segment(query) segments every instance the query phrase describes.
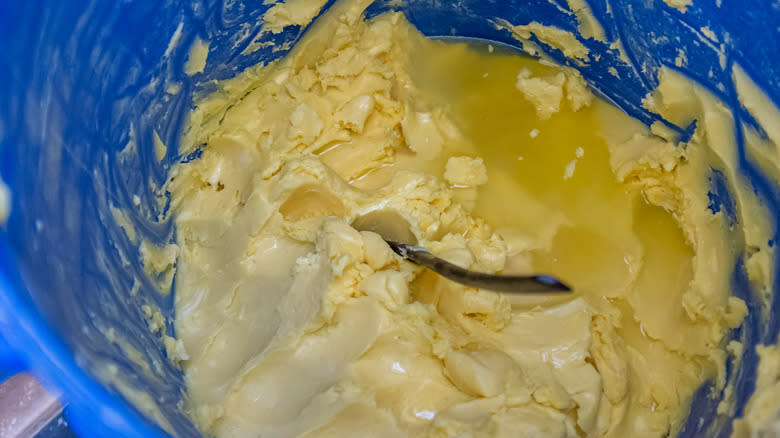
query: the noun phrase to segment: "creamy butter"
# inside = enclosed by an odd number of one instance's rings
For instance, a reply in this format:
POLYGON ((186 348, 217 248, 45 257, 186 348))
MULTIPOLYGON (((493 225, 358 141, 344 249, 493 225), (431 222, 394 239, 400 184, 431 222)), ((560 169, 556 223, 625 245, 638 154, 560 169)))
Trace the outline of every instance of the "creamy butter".
MULTIPOLYGON (((511 55, 425 39, 396 12, 364 21, 361 14, 366 2, 339 2, 322 16, 286 58, 219 84, 218 91, 196 103, 183 139, 183 152, 205 144, 201 158, 173 167, 168 187, 177 228, 178 244, 161 249, 142 242, 146 270, 168 286, 175 261, 176 346, 170 345, 186 372, 189 413, 202 431, 219 436, 517 436, 518 431, 547 436, 665 436, 680 429, 693 393, 708 378, 724 386, 725 335, 743 319, 746 305, 730 294, 728 277, 744 242, 761 248, 746 263, 756 283, 773 279, 764 241, 770 230, 766 224, 742 217, 751 226, 734 232, 724 211, 712 213, 707 194, 713 166, 734 182, 741 214, 767 214, 741 183, 734 167, 733 145, 719 140, 732 131, 714 98, 668 70, 661 73, 659 87, 644 104, 676 124, 704 120, 688 144, 677 144, 674 133, 658 124, 651 130, 591 94, 578 72, 511 55), (511 296, 456 285, 395 256, 377 234, 354 230, 351 221, 375 210, 393 210, 406 220, 419 243, 457 265, 486 272, 523 273, 542 271, 560 276, 575 286, 573 297, 511 296)), ((526 42, 531 35, 581 61, 589 54, 574 35, 532 23, 511 29, 526 42)), ((269 22, 304 24, 320 10, 320 3, 287 2, 265 18, 269 22)), ((593 38, 603 38, 595 23, 586 23, 586 9, 577 17, 593 38)), ((759 108, 764 103, 744 93, 747 108, 759 108)))

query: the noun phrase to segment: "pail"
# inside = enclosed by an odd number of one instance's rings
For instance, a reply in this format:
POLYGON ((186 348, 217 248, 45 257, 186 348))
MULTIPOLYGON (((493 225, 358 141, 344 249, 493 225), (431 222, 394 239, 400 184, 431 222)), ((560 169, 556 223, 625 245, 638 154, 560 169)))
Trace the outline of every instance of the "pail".
MULTIPOLYGON (((297 41, 307 29, 293 26, 278 34, 261 34, 263 12, 270 6, 258 0, 68 1, 0 1, 0 176, 10 192, 10 214, 0 232, 0 335, 0 366, 5 376, 24 368, 32 371, 47 385, 60 391, 70 425, 81 437, 158 437, 166 433, 134 406, 150 396, 177 436, 200 435, 179 407, 184 393, 182 371, 168 361, 161 340, 148 331, 141 306, 150 302, 159 307, 168 321, 167 333, 172 334, 173 296, 158 294, 145 278, 136 249, 112 216, 112 207, 127 211, 138 235, 159 244, 173 240, 173 223, 164 219, 167 205, 155 196, 172 164, 188 159, 176 153, 185 117, 192 107, 193 95, 213 89, 213 81, 232 77, 246 67, 285 55, 285 43, 297 41), (210 42, 207 66, 203 72, 188 77, 183 71, 189 49, 196 37, 210 42), (112 327, 161 372, 145 373, 115 343, 107 342, 104 327, 112 327), (119 374, 129 390, 122 396, 104 373, 119 374), (161 162, 155 158, 154 132, 169 147, 161 162), (254 51, 244 50, 252 43, 273 42, 254 51), (136 144, 138 154, 120 154, 130 144, 136 144), (172 82, 181 85, 176 95, 165 91, 172 82)), ((426 35, 482 38, 518 46, 518 41, 497 23, 525 24, 534 21, 573 32, 592 55, 586 63, 567 59, 562 52, 530 37, 552 59, 579 69, 595 91, 648 125, 659 118, 641 107, 642 98, 658 84, 656 72, 663 65, 683 72, 730 106, 735 118, 766 133, 739 103, 731 71, 736 62, 775 103, 780 103, 780 8, 775 0, 696 0, 683 11, 660 0, 588 0, 588 6, 604 31, 603 41, 579 35, 577 16, 564 0, 408 0, 375 2, 366 12, 371 16, 393 7, 405 11, 409 20, 426 35), (682 52, 687 61, 683 67, 675 62, 682 52), (611 43, 620 40, 623 54, 611 43)), ((727 377, 734 382, 737 419, 754 390, 757 362, 754 345, 777 342, 780 306, 776 287, 766 320, 738 262, 733 275, 734 294, 747 302, 750 314, 731 336, 744 342, 744 355, 738 365, 728 362, 727 377)), ((733 418, 717 414, 718 397, 712 398, 709 383, 699 389, 681 437, 730 436, 733 418)), ((745 157, 742 130, 736 129, 740 155, 739 170, 778 219, 778 186, 745 157)), ((712 192, 728 204, 728 192, 712 192)), ((678 126, 679 132, 690 134, 692 126, 678 126)))

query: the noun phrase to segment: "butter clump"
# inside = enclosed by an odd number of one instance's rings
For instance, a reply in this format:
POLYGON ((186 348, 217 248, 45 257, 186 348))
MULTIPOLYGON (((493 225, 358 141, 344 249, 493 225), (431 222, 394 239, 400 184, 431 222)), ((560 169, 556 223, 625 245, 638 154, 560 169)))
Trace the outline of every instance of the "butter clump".
POLYGON ((572 69, 566 69, 551 76, 545 77, 533 77, 531 71, 524 68, 517 75, 516 88, 521 91, 526 99, 536 106, 537 117, 541 120, 545 120, 561 110, 562 100, 564 96, 570 103, 572 109, 576 111, 591 104, 593 97, 580 73, 572 69))
POLYGON ((487 171, 482 158, 458 157, 450 157, 447 162, 444 177, 451 185, 463 187, 473 187, 486 184, 488 180, 487 171))

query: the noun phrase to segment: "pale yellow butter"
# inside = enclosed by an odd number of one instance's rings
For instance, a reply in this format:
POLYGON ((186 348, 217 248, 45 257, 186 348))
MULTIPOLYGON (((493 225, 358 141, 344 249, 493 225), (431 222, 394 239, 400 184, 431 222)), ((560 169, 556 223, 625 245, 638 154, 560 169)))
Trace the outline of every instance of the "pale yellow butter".
MULTIPOLYGON (((187 411, 203 431, 220 437, 263 436, 517 436, 519 432, 556 437, 661 437, 680 428, 693 392, 709 377, 724 386, 725 335, 742 320, 747 308, 730 293, 728 276, 743 242, 761 243, 768 231, 764 222, 749 220, 750 213, 765 214, 740 184, 735 187, 744 233, 731 230, 723 213, 712 214, 706 192, 712 164, 735 181, 733 144, 716 140, 734 128, 722 123, 722 108, 707 94, 663 69, 658 89, 646 98, 644 106, 683 127, 695 118, 703 121, 689 144, 677 145, 673 130, 658 124, 651 130, 592 95, 581 75, 573 70, 426 40, 396 12, 362 20, 363 1, 335 3, 285 58, 220 84, 218 92, 196 103, 183 138, 183 151, 205 144, 202 158, 174 166, 168 185, 179 241, 163 249, 141 242, 146 269, 164 283, 176 262, 176 338, 163 341, 185 371, 188 394, 187 411), (352 228, 353 220, 377 210, 395 210, 421 245, 457 265, 484 272, 525 273, 544 270, 574 284, 576 294, 564 297, 512 296, 457 285, 395 255, 379 235, 352 228)), ((512 27, 518 39, 532 35, 581 61, 589 54, 573 35, 534 23, 512 27)), ((266 16, 266 24, 306 24, 321 8, 319 1, 277 3, 266 16)), ((766 282, 774 276, 763 255, 746 261, 754 281, 766 282)), ((594 38, 603 38, 596 23, 582 22, 594 38)), ((578 1, 570 4, 578 12, 586 13, 578 1)))

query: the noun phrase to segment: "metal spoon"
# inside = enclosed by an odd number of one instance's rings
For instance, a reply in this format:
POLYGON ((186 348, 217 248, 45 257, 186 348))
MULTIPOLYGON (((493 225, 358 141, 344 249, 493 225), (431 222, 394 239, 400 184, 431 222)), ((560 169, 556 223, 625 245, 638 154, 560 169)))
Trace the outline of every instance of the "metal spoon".
POLYGON ((570 292, 571 288, 557 278, 546 275, 536 275, 524 276, 488 274, 467 270, 438 257, 425 248, 416 245, 418 239, 411 233, 409 223, 396 212, 389 210, 376 210, 359 217, 352 223, 353 227, 361 231, 371 231, 380 235, 397 254, 405 259, 428 268, 442 276, 458 283, 473 287, 501 292, 518 293, 561 293, 570 292))

